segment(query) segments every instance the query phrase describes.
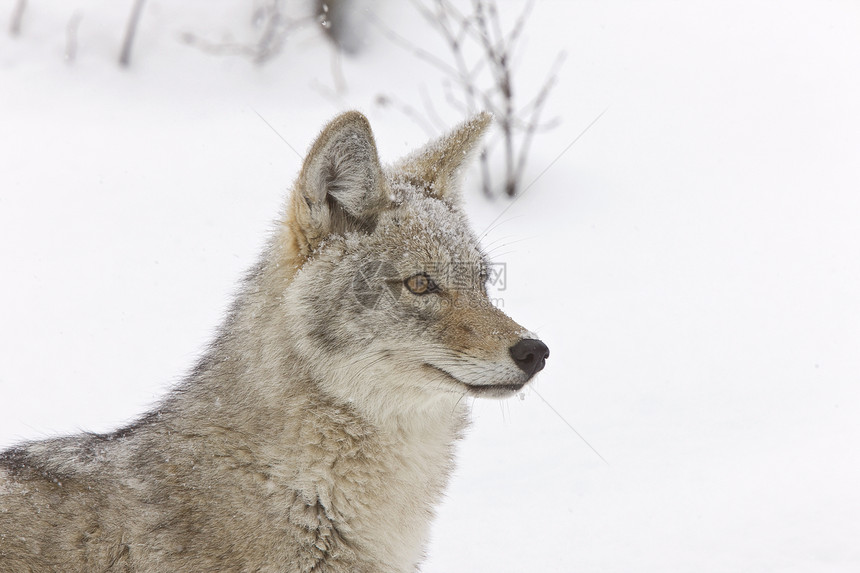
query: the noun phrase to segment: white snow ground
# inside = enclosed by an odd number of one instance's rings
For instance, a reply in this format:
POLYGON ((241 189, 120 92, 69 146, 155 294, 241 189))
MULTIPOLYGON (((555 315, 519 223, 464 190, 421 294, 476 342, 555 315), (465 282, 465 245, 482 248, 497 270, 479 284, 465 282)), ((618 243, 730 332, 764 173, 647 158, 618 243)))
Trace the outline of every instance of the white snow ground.
MULTIPOLYGON (((569 54, 548 112, 564 119, 561 127, 535 140, 526 193, 514 203, 485 201, 473 185, 467 200, 474 224, 509 271, 504 310, 546 340, 553 354, 534 389, 610 463, 606 465, 534 391, 507 402, 475 402, 473 428, 461 447, 458 469, 435 524, 425 572, 860 572, 860 68, 860 4, 849 0, 704 2, 583 0, 538 3, 530 22, 519 76, 527 93, 560 48, 569 54), (585 126, 606 109, 600 120, 574 145, 562 153, 585 126)), ((374 126, 383 159, 392 160, 426 140, 425 134, 396 110, 374 106, 375 94, 386 93, 421 107, 415 86, 439 81, 432 71, 377 36, 362 56, 342 63, 349 92, 330 97, 332 49, 313 32, 305 30, 272 64, 258 69, 243 59, 210 56, 176 41, 179 32, 191 30, 215 39, 246 30, 246 2, 148 2, 130 71, 115 66, 129 2, 45 0, 29 3, 20 38, 0 35, 0 445, 59 433, 116 428, 147 408, 187 371, 219 322, 239 276, 253 261, 301 160, 256 114, 263 115, 300 154, 329 117, 351 106, 367 112, 374 126), (67 22, 76 11, 81 15, 74 64, 63 62, 67 22)), ((432 35, 397 2, 376 7, 380 17, 435 51, 432 35)), ((12 12, 13 0, 1 1, 0 20, 12 12)))

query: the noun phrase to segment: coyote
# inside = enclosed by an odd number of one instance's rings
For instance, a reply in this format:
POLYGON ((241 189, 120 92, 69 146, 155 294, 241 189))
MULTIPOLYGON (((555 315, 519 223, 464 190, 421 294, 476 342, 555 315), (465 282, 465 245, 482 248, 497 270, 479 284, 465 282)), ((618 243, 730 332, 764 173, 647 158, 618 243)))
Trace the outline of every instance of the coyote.
POLYGON ((459 174, 490 122, 490 114, 480 114, 391 167, 382 168, 367 118, 355 111, 342 114, 327 125, 310 149, 284 211, 258 263, 249 272, 223 325, 195 368, 156 408, 130 425, 107 435, 89 433, 21 444, 0 454, 0 572, 264 572, 375 573, 416 572, 422 561, 434 506, 441 496, 451 470, 454 445, 467 424, 466 397, 506 397, 517 393, 544 365, 548 347, 488 302, 485 277, 489 263, 460 206, 459 174))

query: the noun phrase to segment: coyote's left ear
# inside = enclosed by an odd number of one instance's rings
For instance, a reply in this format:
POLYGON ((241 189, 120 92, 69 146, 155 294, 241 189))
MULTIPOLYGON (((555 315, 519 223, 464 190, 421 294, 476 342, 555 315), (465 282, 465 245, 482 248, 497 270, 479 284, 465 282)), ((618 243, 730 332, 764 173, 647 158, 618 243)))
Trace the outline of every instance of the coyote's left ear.
POLYGON ((383 197, 383 176, 371 128, 365 116, 354 110, 337 117, 326 126, 313 145, 305 160, 289 205, 286 222, 291 227, 299 254, 307 256, 329 235, 353 231, 366 231, 372 229, 376 221, 376 214, 383 197))
POLYGON ((403 159, 396 167, 396 173, 415 185, 425 189, 430 195, 442 199, 455 200, 459 197, 460 171, 468 163, 492 120, 492 115, 487 112, 482 112, 456 127, 453 131, 403 159))

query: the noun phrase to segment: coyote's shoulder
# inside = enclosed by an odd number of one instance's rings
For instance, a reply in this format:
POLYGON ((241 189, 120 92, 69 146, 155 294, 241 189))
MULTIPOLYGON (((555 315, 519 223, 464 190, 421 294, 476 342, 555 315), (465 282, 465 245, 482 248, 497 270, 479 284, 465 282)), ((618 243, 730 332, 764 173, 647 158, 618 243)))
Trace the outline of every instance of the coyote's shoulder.
POLYGON ((458 204, 457 175, 490 121, 486 114, 478 116, 393 167, 382 168, 367 119, 355 111, 332 120, 312 146, 275 233, 242 288, 223 326, 193 372, 150 413, 113 434, 85 434, 22 444, 0 454, 0 571, 143 571, 414 572, 422 560, 432 513, 450 474, 453 445, 467 423, 463 396, 508 396, 521 388, 544 364, 547 348, 488 302, 483 273, 488 263, 458 204))

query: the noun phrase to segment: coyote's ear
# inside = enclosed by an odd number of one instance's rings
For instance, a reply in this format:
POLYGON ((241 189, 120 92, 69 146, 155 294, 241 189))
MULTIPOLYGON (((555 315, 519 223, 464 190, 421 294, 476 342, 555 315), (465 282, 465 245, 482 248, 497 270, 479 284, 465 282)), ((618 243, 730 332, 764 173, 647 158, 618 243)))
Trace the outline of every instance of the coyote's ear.
POLYGON ((397 166, 396 170, 403 177, 415 185, 424 189, 432 196, 442 199, 455 200, 459 195, 460 171, 469 161, 492 120, 492 115, 487 112, 482 112, 456 127, 453 131, 439 139, 431 142, 423 148, 404 158, 397 166))
POLYGON ((328 235, 372 229, 375 224, 376 212, 383 196, 383 175, 370 125, 364 115, 354 110, 337 117, 326 126, 309 151, 294 189, 287 215, 287 223, 292 229, 300 253, 308 256, 328 235))

